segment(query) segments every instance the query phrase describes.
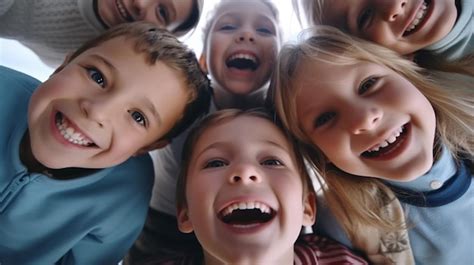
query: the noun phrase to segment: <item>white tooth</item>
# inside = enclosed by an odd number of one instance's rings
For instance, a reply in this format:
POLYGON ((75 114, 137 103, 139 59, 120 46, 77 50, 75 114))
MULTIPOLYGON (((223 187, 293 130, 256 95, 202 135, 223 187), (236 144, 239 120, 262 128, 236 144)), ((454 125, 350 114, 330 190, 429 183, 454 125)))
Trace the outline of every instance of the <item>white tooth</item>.
POLYGON ((261 205, 259 202, 254 202, 254 207, 260 209, 261 209, 262 206, 261 205))
POLYGON ((70 127, 69 126, 66 130, 66 131, 68 135, 72 135, 74 133, 74 129, 70 127))
POLYGON ((247 203, 246 208, 249 209, 254 209, 255 207, 255 206, 254 202, 247 202, 246 205, 247 203))
POLYGON ((389 137, 386 141, 389 143, 392 143, 396 141, 396 137, 394 136, 389 137))
POLYGON ((390 144, 386 141, 382 142, 384 143, 380 143, 382 144, 380 145, 382 148, 387 146, 390 144))
POLYGON ((239 202, 239 209, 243 209, 241 210, 247 209, 246 204, 245 202, 241 202, 240 204, 239 202))

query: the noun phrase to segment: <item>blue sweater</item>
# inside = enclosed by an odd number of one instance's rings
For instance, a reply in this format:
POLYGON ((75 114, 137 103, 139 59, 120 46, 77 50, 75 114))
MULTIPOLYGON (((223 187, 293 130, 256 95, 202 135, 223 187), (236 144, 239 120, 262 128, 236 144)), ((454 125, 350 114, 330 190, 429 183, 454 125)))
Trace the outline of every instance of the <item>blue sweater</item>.
MULTIPOLYGON (((429 202, 430 206, 420 206, 416 200, 412 201, 399 197, 402 205, 407 214, 409 222, 413 227, 409 228, 408 233, 416 264, 426 265, 474 264, 472 256, 474 252, 474 186, 471 182, 473 177, 472 172, 466 164, 461 168, 457 166, 451 154, 445 148, 440 158, 426 174, 410 182, 387 182, 395 189, 400 189, 417 193, 425 192, 425 196, 421 203, 429 202), (460 173, 465 173, 462 177, 460 173)), ((327 235, 351 247, 351 244, 340 226, 324 204, 318 202, 317 232, 327 235)))
POLYGON ((27 109, 31 94, 39 84, 37 80, 16 71, 0 66, 0 90, 2 94, 0 106, 0 122, 2 126, 0 133, 0 265, 11 265, 82 264, 92 265, 117 264, 125 254, 138 235, 144 223, 153 184, 153 173, 152 162, 148 155, 133 158, 115 167, 101 170, 90 175, 68 180, 56 180, 42 174, 28 172, 19 157, 19 148, 20 142, 27 128, 27 109))

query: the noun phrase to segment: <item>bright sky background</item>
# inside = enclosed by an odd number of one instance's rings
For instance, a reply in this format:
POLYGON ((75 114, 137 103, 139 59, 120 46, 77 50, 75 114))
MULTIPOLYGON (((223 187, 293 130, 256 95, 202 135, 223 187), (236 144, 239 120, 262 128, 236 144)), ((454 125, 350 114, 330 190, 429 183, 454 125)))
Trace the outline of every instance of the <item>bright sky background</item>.
MULTIPOLYGON (((42 81, 46 80, 53 71, 53 69, 43 64, 34 53, 14 40, 9 40, 0 38, 0 65, 10 67, 33 76, 42 81)), ((283 36, 285 40, 295 39, 296 36, 301 29, 296 16, 293 11, 291 0, 272 0, 279 10, 280 25, 283 30, 283 36)), ((182 40, 195 50, 195 52, 199 55, 202 49, 202 27, 207 20, 207 13, 219 0, 204 0, 204 7, 200 22, 197 28, 192 35, 184 37, 182 40)))

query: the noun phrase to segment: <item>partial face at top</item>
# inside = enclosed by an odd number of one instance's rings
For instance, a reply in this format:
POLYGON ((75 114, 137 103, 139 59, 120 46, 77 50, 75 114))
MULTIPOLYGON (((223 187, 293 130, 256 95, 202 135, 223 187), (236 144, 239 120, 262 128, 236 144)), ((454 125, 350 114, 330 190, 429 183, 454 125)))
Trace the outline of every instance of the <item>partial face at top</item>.
POLYGON ((164 29, 172 32, 187 20, 191 14, 194 0, 98 0, 98 10, 102 20, 110 27, 123 23, 137 21, 145 21, 153 23, 164 29))
POLYGON ((324 19, 323 23, 334 26, 361 38, 369 40, 391 49, 403 55, 409 54, 422 49, 440 40, 450 32, 454 25, 457 17, 457 9, 455 5, 455 0, 359 0, 355 1, 337 0, 327 0, 324 9, 324 19))
POLYGON ((356 175, 402 181, 412 180, 427 172, 433 161, 433 146, 435 131, 435 115, 432 106, 423 94, 407 80, 388 68, 368 62, 361 62, 354 65, 342 66, 315 61, 305 62, 298 66, 299 72, 297 79, 298 93, 296 99, 298 121, 304 132, 332 163, 344 171, 356 175))
POLYGON ((207 48, 202 55, 216 91, 222 89, 232 94, 245 95, 255 91, 264 86, 269 80, 279 47, 279 35, 277 23, 273 14, 269 7, 265 4, 259 1, 232 1, 225 4, 215 12, 215 21, 211 27, 207 42, 207 48))
POLYGON ((315 209, 314 203, 303 197, 302 181, 296 166, 289 143, 279 129, 273 123, 261 118, 244 116, 215 125, 204 132, 195 145, 188 172, 186 192, 188 207, 179 211, 178 216, 180 229, 184 232, 194 231, 205 251, 206 261, 237 264, 246 261, 252 264, 285 264, 277 259, 291 258, 288 263, 293 263, 293 245, 303 225, 312 225, 315 209))
POLYGON ((45 166, 52 168, 80 167, 87 168, 101 168, 113 166, 126 160, 142 148, 149 146, 167 133, 182 115, 188 98, 184 81, 176 71, 159 61, 152 65, 146 63, 144 54, 138 54, 133 50, 134 42, 120 37, 112 39, 86 51, 65 65, 63 69, 52 76, 36 90, 32 97, 29 108, 29 129, 32 152, 36 159, 45 166))

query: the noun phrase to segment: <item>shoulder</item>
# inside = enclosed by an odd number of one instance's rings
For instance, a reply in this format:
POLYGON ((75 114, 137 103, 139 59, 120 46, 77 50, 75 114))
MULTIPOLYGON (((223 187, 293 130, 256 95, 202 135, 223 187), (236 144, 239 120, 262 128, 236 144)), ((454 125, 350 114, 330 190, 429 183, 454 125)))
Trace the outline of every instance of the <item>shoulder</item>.
POLYGON ((315 264, 314 260, 318 262, 317 264, 339 264, 343 263, 352 264, 368 264, 365 260, 352 252, 347 248, 341 244, 331 239, 313 234, 309 234, 300 236, 294 246, 295 252, 295 260, 302 262, 298 264, 315 264))
POLYGON ((5 88, 5 90, 14 90, 11 88, 19 89, 23 89, 32 93, 37 86, 42 83, 40 81, 26 74, 4 66, 0 66, 0 87, 5 88))

